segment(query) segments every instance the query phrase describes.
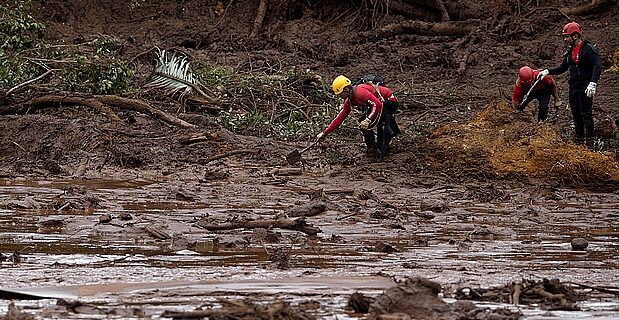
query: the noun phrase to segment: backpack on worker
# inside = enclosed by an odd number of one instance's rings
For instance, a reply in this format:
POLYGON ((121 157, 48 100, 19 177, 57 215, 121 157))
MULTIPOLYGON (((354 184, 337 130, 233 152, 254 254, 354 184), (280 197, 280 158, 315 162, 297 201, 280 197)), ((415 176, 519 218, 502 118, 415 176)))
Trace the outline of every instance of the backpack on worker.
POLYGON ((353 85, 357 85, 366 83, 371 84, 375 86, 384 85, 385 83, 384 78, 378 75, 374 74, 367 74, 359 77, 354 81, 353 85))

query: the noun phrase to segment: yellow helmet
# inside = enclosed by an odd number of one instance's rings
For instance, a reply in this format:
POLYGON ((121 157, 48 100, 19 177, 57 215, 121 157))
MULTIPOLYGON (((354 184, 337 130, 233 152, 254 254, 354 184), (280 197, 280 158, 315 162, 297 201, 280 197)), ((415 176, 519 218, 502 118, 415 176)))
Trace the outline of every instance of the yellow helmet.
POLYGON ((350 79, 342 75, 338 75, 334 80, 332 84, 332 88, 333 92, 337 95, 341 93, 343 93, 342 92, 346 86, 351 85, 352 83, 350 79))

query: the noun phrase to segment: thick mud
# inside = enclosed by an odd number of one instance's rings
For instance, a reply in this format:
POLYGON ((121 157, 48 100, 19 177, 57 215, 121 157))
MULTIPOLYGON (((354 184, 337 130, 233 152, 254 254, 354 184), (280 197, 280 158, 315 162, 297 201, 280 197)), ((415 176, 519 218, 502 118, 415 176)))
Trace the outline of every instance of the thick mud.
MULTIPOLYGON (((138 177, 126 180, 31 180, 18 178, 1 180, 1 234, 4 261, 0 270, 3 290, 38 287, 24 293, 79 301, 94 306, 77 313, 59 310, 53 299, 34 302, 20 301, 18 305, 45 315, 80 319, 99 314, 122 314, 126 317, 156 317, 164 311, 190 311, 200 306, 217 305, 217 299, 247 297, 263 301, 279 298, 295 304, 316 301, 320 307, 310 312, 320 317, 357 318, 346 310, 348 296, 357 291, 375 297, 387 288, 408 277, 424 277, 442 284, 444 298, 449 300, 458 289, 501 286, 524 279, 539 280, 546 278, 605 287, 616 283, 619 278, 619 234, 613 223, 619 214, 619 194, 599 194, 570 189, 531 187, 514 189, 491 184, 471 185, 436 184, 425 187, 411 185, 395 188, 381 179, 353 179, 338 177, 337 170, 306 168, 298 175, 278 176, 271 167, 256 168, 243 161, 234 160, 214 165, 231 170, 229 178, 211 182, 197 180, 190 175, 203 176, 206 171, 162 176, 138 177), (308 224, 321 229, 316 236, 281 228, 238 228, 220 231, 207 231, 203 226, 250 220, 255 221, 279 218, 297 219, 303 213, 308 224), (583 237, 589 244, 584 250, 573 251, 571 241, 583 237)), ((597 318, 618 316, 619 298, 597 293, 579 304, 580 311, 543 311, 532 306, 519 306, 529 319, 575 317, 597 318)), ((485 302, 483 306, 498 307, 502 305, 485 302)), ((9 304, 6 300, 2 304, 4 311, 9 304)))
MULTIPOLYGON (((594 1, 590 11, 578 11, 581 1, 367 1, 268 1, 267 13, 254 33, 259 1, 130 1, 131 7, 119 1, 101 0, 69 1, 34 1, 36 18, 46 24, 45 40, 54 44, 84 46, 104 36, 114 40, 113 57, 129 62, 136 75, 131 79, 139 89, 152 71, 152 53, 157 46, 186 54, 196 70, 224 66, 241 74, 259 71, 275 79, 293 71, 312 74, 311 85, 282 95, 275 80, 260 99, 258 85, 216 88, 219 109, 269 110, 275 97, 297 96, 306 104, 337 75, 381 74, 402 104, 397 117, 404 133, 393 140, 390 155, 382 160, 367 155, 357 128, 342 128, 291 162, 286 156, 309 145, 312 141, 296 141, 222 128, 217 114, 160 99, 151 104, 195 126, 189 128, 171 124, 153 115, 114 105, 109 112, 62 102, 52 108, 33 109, 18 95, 0 98, 0 319, 54 318, 59 319, 180 319, 184 318, 255 319, 619 319, 619 206, 617 148, 619 9, 614 1, 594 1), (507 106, 518 69, 523 65, 539 68, 557 66, 565 49, 557 33, 571 19, 577 19, 600 52, 603 70, 594 102, 597 144, 592 148, 571 143, 572 118, 566 103, 551 112, 550 122, 537 124, 534 104, 518 115, 507 106), (557 280, 574 291, 553 291, 557 280), (526 287, 533 283, 554 286, 526 287)), ((563 101, 567 100, 567 75, 556 76, 563 101)), ((31 87, 23 96, 49 94, 57 89, 31 87)), ((130 93, 131 98, 149 100, 143 93, 130 93)), ((64 61, 51 61, 47 67, 61 67, 64 61)))

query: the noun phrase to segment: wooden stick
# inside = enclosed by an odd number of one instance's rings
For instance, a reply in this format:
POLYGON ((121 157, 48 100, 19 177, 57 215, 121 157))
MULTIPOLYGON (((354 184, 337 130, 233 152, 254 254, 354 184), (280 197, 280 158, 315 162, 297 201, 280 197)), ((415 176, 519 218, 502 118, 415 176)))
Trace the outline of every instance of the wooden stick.
POLYGON ((312 201, 310 203, 289 209, 284 211, 283 215, 289 217, 303 217, 314 216, 322 213, 326 211, 327 207, 326 203, 319 201, 312 201))
POLYGON ((520 304, 520 295, 521 297, 523 287, 522 284, 519 283, 514 285, 514 291, 512 295, 510 297, 512 304, 516 305, 520 304))
POLYGON ((305 218, 300 218, 295 220, 284 218, 279 219, 253 220, 247 221, 217 224, 202 222, 197 223, 199 226, 211 231, 241 229, 246 229, 265 228, 263 229, 277 228, 293 230, 302 232, 312 236, 315 236, 322 231, 318 228, 306 223, 305 218))
POLYGON ((563 294, 553 294, 548 292, 542 288, 538 287, 537 288, 533 288, 533 292, 541 297, 542 297, 551 301, 559 301, 561 305, 564 305, 568 302, 563 294))
POLYGON ((52 73, 56 71, 59 71, 61 69, 50 69, 38 77, 24 82, 10 89, 5 93, 5 97, 7 97, 12 93, 18 93, 22 91, 21 89, 22 89, 30 84, 42 79, 52 73))
POLYGON ((261 0, 258 9, 254 22, 252 31, 249 38, 253 39, 258 33, 262 25, 265 16, 268 3, 268 0, 261 0))
POLYGON ((152 115, 155 117, 160 119, 167 123, 184 128, 196 128, 197 126, 180 119, 154 107, 143 101, 134 99, 125 98, 114 95, 96 95, 94 97, 104 103, 120 108, 128 109, 145 113, 152 115))
POLYGON ((258 153, 258 150, 246 149, 242 149, 240 150, 236 150, 224 153, 219 155, 213 156, 203 160, 198 161, 199 164, 206 164, 216 160, 228 157, 239 154, 251 153, 253 154, 258 153))
POLYGON ((608 288, 593 286, 587 285, 574 282, 561 282, 564 284, 570 284, 575 285, 580 287, 594 290, 619 296, 619 290, 612 290, 615 289, 619 289, 619 288, 614 287, 611 289, 612 288, 608 288))
POLYGON ((215 315, 221 315, 221 312, 215 310, 207 309, 206 310, 184 311, 166 311, 160 316, 165 318, 182 319, 198 319, 209 318, 215 315))

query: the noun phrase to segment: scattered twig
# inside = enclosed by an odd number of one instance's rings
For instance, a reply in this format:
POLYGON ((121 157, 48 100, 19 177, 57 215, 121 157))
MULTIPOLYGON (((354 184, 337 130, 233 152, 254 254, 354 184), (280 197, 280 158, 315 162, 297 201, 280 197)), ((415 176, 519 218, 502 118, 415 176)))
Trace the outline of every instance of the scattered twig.
POLYGON ((29 80, 17 85, 10 89, 5 93, 5 97, 7 97, 12 93, 17 93, 21 92, 23 88, 24 88, 30 84, 40 80, 44 78, 52 73, 56 71, 59 71, 61 69, 50 69, 38 77, 33 79, 29 80))
POLYGON ((25 152, 26 152, 26 149, 21 146, 21 145, 14 141, 10 141, 20 149, 25 152))
POLYGON ((619 296, 619 288, 617 288, 613 287, 612 289, 608 288, 587 285, 574 282, 561 282, 564 284, 570 284, 578 286, 584 288, 595 290, 600 292, 607 293, 619 296))

